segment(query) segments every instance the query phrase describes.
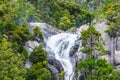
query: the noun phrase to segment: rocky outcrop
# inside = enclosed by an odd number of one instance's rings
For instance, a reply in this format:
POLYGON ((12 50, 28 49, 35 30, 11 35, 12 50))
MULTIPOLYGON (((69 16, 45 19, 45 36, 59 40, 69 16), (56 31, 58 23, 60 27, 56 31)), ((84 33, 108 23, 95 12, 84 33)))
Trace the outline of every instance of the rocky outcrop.
POLYGON ((33 27, 37 26, 42 29, 45 41, 49 38, 47 37, 49 37, 58 33, 62 32, 64 31, 58 30, 54 27, 45 23, 33 22, 35 23, 29 23, 29 28, 32 33, 33 27))
MULTIPOLYGON (((50 70, 51 74, 51 78, 52 76, 51 80, 59 80, 58 71, 55 67, 49 64, 48 64, 46 68, 49 70, 50 70)), ((47 75, 46 74, 46 76, 47 76, 47 75)))
MULTIPOLYGON (((99 55, 100 58, 106 59, 109 63, 113 64, 113 55, 115 55, 115 62, 114 60, 115 64, 116 65, 120 65, 120 37, 119 36, 113 40, 109 37, 109 35, 105 32, 109 26, 106 20, 102 20, 104 21, 97 22, 95 25, 96 30, 100 32, 101 34, 101 36, 103 40, 105 43, 104 47, 106 51, 106 54, 104 55, 99 55), (115 50, 116 49, 115 53, 114 51, 113 53, 113 46, 115 50)), ((80 34, 81 31, 82 33, 82 31, 87 29, 89 27, 86 23, 85 25, 83 25, 79 28, 77 32, 80 34)), ((78 54, 78 57, 81 56, 79 52, 78 54)))
POLYGON ((85 25, 80 26, 80 28, 78 28, 76 32, 77 34, 81 34, 82 31, 87 29, 89 26, 88 24, 83 24, 85 25))
POLYGON ((120 51, 115 51, 114 54, 115 57, 113 59, 113 55, 110 54, 100 55, 99 58, 106 59, 108 63, 113 64, 113 61, 115 66, 116 66, 120 65, 120 51))
MULTIPOLYGON (((108 25, 106 20, 103 20, 103 21, 96 23, 95 26, 96 30, 100 32, 101 34, 101 38, 102 36, 103 41, 105 41, 105 43, 104 47, 106 51, 111 51, 112 49, 112 44, 110 43, 112 43, 111 39, 107 33, 105 32, 108 27, 108 25)), ((79 34, 81 34, 82 31, 87 29, 89 26, 90 25, 86 24, 81 26, 80 27, 77 32, 79 34)))
POLYGON ((95 27, 97 31, 99 31, 101 34, 101 36, 103 40, 105 43, 105 45, 104 46, 106 51, 111 51, 112 49, 112 43, 111 45, 112 41, 108 34, 105 32, 109 26, 110 25, 108 25, 106 20, 103 20, 103 21, 96 23, 95 27))
POLYGON ((75 43, 75 45, 71 48, 70 53, 71 59, 70 59, 73 66, 73 68, 75 68, 78 61, 79 61, 84 58, 85 58, 86 54, 81 53, 80 51, 81 45, 81 41, 80 36, 79 38, 75 43))
MULTIPOLYGON (((37 41, 30 41, 30 40, 26 42, 24 47, 27 51, 28 53, 28 57, 29 57, 34 48, 40 45, 37 41)), ((29 68, 33 65, 32 64, 29 59, 30 58, 26 59, 25 63, 25 67, 28 68, 29 68)))
POLYGON ((120 51, 115 51, 115 63, 116 65, 120 65, 120 51))
POLYGON ((109 26, 110 25, 108 25, 106 20, 99 22, 95 25, 96 29, 100 32, 103 39, 105 43, 105 45, 104 46, 106 51, 109 52, 108 54, 100 56, 105 59, 110 63, 111 63, 112 65, 114 60, 114 65, 120 65, 120 38, 118 35, 117 41, 113 41, 115 40, 116 40, 116 38, 113 40, 112 41, 112 37, 111 39, 108 34, 105 32, 109 26), (115 60, 113 59, 113 55, 115 55, 115 60), (113 53, 113 47, 115 51, 113 53))
POLYGON ((59 73, 63 71, 64 71, 64 70, 61 63, 53 57, 51 56, 49 56, 48 59, 48 63, 53 66, 57 69, 59 73))
POLYGON ((25 64, 26 69, 27 68, 29 68, 33 65, 32 64, 29 59, 26 59, 25 64))
POLYGON ((71 47, 70 52, 70 56, 71 58, 74 54, 75 52, 76 54, 76 50, 77 52, 80 44, 80 37, 78 37, 78 38, 75 42, 74 46, 72 47, 71 47))
POLYGON ((31 52, 32 52, 34 48, 40 45, 37 41, 30 41, 30 40, 26 42, 24 47, 27 51, 28 52, 28 56, 29 56, 31 52))

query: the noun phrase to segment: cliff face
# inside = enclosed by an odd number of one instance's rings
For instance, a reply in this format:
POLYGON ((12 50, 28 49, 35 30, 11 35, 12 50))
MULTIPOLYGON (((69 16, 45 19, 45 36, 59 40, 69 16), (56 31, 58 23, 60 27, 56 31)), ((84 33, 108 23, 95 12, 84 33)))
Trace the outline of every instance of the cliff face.
MULTIPOLYGON (((100 32, 101 34, 101 36, 105 43, 104 47, 106 51, 111 51, 112 47, 111 43, 112 41, 108 34, 104 31, 108 28, 107 21, 104 20, 104 21, 99 22, 95 24, 95 26, 96 30, 100 32)), ((79 35, 81 31, 82 33, 82 31, 87 29, 89 26, 87 24, 80 26, 80 27, 77 32, 79 35)))
POLYGON ((114 65, 119 65, 120 63, 120 56, 119 58, 120 54, 120 50, 119 52, 120 48, 120 45, 119 47, 120 43, 120 37, 119 36, 114 39, 109 37, 109 35, 105 32, 106 30, 109 26, 108 24, 107 26, 107 21, 102 21, 100 22, 95 25, 96 29, 100 32, 103 39, 105 43, 104 48, 105 46, 105 50, 109 53, 107 54, 99 57, 104 58, 110 63, 113 64, 114 62, 114 65), (113 63, 113 57, 115 54, 115 60, 113 63))
POLYGON ((95 26, 97 30, 101 33, 101 36, 105 43, 105 45, 104 46, 106 51, 111 51, 112 49, 112 43, 111 45, 112 41, 108 34, 105 32, 107 29, 108 28, 107 21, 103 20, 105 21, 98 22, 95 26))
MULTIPOLYGON (((104 45, 105 51, 106 49, 106 54, 105 55, 101 55, 98 57, 106 59, 109 63, 113 64, 113 56, 115 53, 115 65, 119 65, 120 63, 120 59, 119 61, 120 57, 119 58, 120 54, 120 37, 119 36, 113 40, 113 39, 109 37, 109 36, 106 32, 105 33, 106 29, 110 26, 108 25, 106 20, 104 20, 100 22, 97 22, 95 25, 96 30, 100 32, 101 34, 101 36, 105 44, 104 45), (113 53, 113 49, 114 47, 115 51, 113 53)), ((79 33, 84 30, 88 28, 89 26, 87 24, 80 26, 80 27, 77 32, 78 33, 79 33)))

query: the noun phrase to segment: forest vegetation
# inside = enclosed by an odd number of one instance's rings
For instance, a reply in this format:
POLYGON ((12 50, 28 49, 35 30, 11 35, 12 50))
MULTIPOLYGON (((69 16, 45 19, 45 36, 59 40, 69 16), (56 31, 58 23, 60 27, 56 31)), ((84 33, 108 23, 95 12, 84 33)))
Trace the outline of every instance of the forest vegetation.
MULTIPOLYGON (((48 63, 47 54, 43 46, 39 46, 34 49, 32 53, 28 56, 28 53, 24 47, 25 43, 29 40, 34 40, 36 36, 41 38, 43 43, 44 41, 43 34, 40 29, 36 26, 33 30, 33 33, 29 31, 29 28, 28 23, 33 22, 41 22, 49 24, 55 27, 64 31, 73 31, 73 32, 82 25, 85 24, 89 24, 89 28, 81 33, 82 34, 81 36, 83 40, 82 43, 83 47, 80 51, 85 53, 89 56, 87 58, 83 60, 78 62, 77 65, 76 72, 84 74, 85 80, 120 80, 120 71, 115 71, 114 62, 113 65, 107 63, 107 61, 102 59, 98 59, 98 56, 92 54, 95 50, 99 51, 104 54, 105 54, 105 49, 103 48, 103 44, 104 44, 101 39, 101 33, 100 33, 94 28, 95 23, 94 21, 98 22, 102 20, 107 20, 107 23, 109 26, 106 32, 110 37, 110 38, 114 40, 119 36, 120 32, 120 0, 0 0, 0 80, 51 80, 51 73, 46 67, 48 63), (25 67, 25 61, 28 57, 32 63, 33 63, 31 67, 29 69, 25 67), (94 41, 91 39, 95 39, 94 41)), ((117 50, 117 46, 116 48, 113 50, 117 50)), ((63 74, 64 76, 64 71, 63 74)))

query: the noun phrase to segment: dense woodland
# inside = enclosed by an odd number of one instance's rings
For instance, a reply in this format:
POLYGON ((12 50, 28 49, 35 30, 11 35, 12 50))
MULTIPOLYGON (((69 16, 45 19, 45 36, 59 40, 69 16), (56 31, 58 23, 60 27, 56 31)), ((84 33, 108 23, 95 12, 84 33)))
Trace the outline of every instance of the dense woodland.
MULTIPOLYGON (((120 80, 120 72, 119 70, 115 71, 114 62, 112 65, 108 64, 106 60, 96 58, 98 57, 96 56, 91 53, 95 50, 101 51, 101 53, 105 54, 105 51, 102 45, 103 43, 100 37, 101 35, 94 27, 95 22, 93 21, 107 20, 109 27, 106 31, 112 39, 116 39, 116 37, 118 37, 120 33, 120 0, 0 0, 0 80, 51 80, 51 75, 50 71, 46 68, 46 66, 48 62, 47 57, 47 53, 43 48, 42 46, 36 47, 33 51, 29 57, 27 52, 24 48, 25 42, 29 40, 34 40, 36 36, 39 36, 44 41, 41 30, 39 28, 35 27, 32 34, 29 30, 28 23, 31 22, 43 22, 51 25, 59 29, 66 31, 68 30, 73 32, 82 25, 84 24, 88 24, 89 22, 89 28, 86 30, 82 32, 82 36, 83 41, 82 43, 83 47, 80 51, 88 54, 88 58, 78 62, 76 70, 76 72, 84 74, 84 76, 85 80, 120 80), (29 69, 25 67, 25 61, 28 57, 33 64, 29 69), (91 41, 94 36, 95 41, 91 41)), ((63 77, 65 73, 60 73, 61 77, 63 77)), ((59 78, 62 80, 63 78, 59 78)), ((78 80, 76 79, 74 78, 74 80, 78 80)), ((114 50, 117 50, 117 46, 116 49, 114 50)))

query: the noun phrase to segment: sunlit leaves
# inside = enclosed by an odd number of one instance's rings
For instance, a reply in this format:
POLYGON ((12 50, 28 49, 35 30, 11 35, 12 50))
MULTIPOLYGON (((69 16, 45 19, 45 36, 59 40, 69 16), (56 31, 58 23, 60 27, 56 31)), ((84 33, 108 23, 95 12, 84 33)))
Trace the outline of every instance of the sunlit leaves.
POLYGON ((23 65, 23 60, 20 54, 14 54, 12 48, 11 44, 9 41, 8 43, 6 39, 3 39, 1 43, 0 44, 0 66, 1 64, 0 69, 0 74, 1 72, 0 77, 0 79, 3 80, 25 80, 25 75, 26 71, 23 65))

